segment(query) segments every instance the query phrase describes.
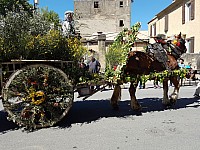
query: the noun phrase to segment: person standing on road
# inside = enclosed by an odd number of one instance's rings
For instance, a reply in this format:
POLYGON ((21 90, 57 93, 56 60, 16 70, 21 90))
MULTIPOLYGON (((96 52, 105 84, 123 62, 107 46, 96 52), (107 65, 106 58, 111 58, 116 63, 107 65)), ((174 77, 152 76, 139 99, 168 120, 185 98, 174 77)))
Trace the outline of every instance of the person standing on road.
MULTIPOLYGON (((97 60, 93 57, 91 57, 91 60, 89 64, 89 72, 93 74, 98 73, 99 73, 101 65, 100 64, 98 60, 97 60)), ((100 89, 100 86, 98 85, 96 85, 96 89, 100 89)), ((94 88, 94 86, 91 86, 92 91, 94 88)))
MULTIPOLYGON (((178 65, 180 69, 181 69, 185 68, 184 59, 180 58, 179 61, 178 65)), ((183 78, 178 77, 179 82, 181 80, 180 86, 181 85, 182 87, 183 79, 183 78)))
POLYGON ((101 66, 98 60, 97 60, 93 57, 92 57, 90 62, 89 65, 89 72, 94 73, 99 73, 101 66))
POLYGON ((200 98, 200 94, 199 96, 200 92, 200 81, 197 85, 196 90, 195 88, 195 92, 193 96, 196 98, 200 98))
POLYGON ((180 59, 178 65, 181 69, 184 68, 185 68, 184 60, 181 58, 180 59))

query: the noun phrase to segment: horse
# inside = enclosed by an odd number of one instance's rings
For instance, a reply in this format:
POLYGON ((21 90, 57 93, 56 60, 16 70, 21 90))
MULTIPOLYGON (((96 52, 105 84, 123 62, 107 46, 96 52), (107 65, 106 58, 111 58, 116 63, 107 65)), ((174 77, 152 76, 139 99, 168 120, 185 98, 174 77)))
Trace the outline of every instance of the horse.
MULTIPOLYGON (((122 70, 123 74, 128 74, 137 77, 137 79, 130 81, 130 85, 129 90, 131 101, 131 108, 138 111, 141 110, 141 106, 137 100, 135 95, 137 86, 138 86, 139 78, 143 75, 148 75, 153 72, 161 72, 167 70, 172 71, 180 68, 179 67, 177 61, 181 56, 182 54, 187 52, 186 51, 185 40, 181 37, 181 33, 177 36, 176 36, 174 42, 170 40, 166 42, 163 38, 163 40, 156 41, 164 47, 171 47, 171 52, 165 50, 166 54, 167 60, 166 62, 161 62, 154 58, 156 57, 151 56, 150 53, 139 51, 129 51, 128 56, 126 64, 122 70)), ((162 103, 166 106, 171 106, 176 103, 178 96, 180 86, 179 83, 177 76, 172 76, 172 75, 168 77, 164 77, 163 82, 163 98, 162 103), (168 95, 168 81, 169 79, 174 86, 174 90, 173 92, 169 97, 168 95)), ((111 99, 111 106, 114 108, 112 109, 119 110, 118 101, 121 97, 121 89, 120 85, 123 84, 123 79, 120 79, 115 85, 111 99)))

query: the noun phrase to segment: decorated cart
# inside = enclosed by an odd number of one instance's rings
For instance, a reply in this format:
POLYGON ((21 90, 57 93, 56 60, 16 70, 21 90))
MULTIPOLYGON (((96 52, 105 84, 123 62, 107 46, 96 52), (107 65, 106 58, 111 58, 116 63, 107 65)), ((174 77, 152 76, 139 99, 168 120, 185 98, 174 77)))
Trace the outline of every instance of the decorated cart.
POLYGON ((63 118, 69 111, 72 106, 74 98, 74 92, 76 91, 85 99, 89 96, 100 90, 106 86, 106 82, 102 79, 97 81, 91 80, 88 82, 82 82, 75 84, 69 75, 68 69, 73 68, 73 61, 49 60, 13 60, 10 62, 6 62, 2 63, 2 70, 1 74, 2 78, 2 102, 5 110, 8 114, 8 119, 13 121, 18 125, 24 127, 29 130, 45 127, 53 126, 63 118), (95 89, 90 88, 98 85, 101 88, 95 89))
MULTIPOLYGON (((72 106, 74 98, 74 92, 78 92, 84 99, 98 91, 105 85, 103 78, 100 78, 101 74, 91 74, 87 71, 79 68, 78 62, 83 53, 84 48, 80 46, 81 44, 79 34, 75 32, 73 16, 73 12, 69 11, 65 13, 65 20, 62 27, 63 31, 51 29, 42 33, 36 31, 29 33, 30 30, 26 31, 26 38, 27 40, 23 47, 19 48, 19 45, 15 43, 17 38, 15 38, 13 43, 8 39, 9 46, 3 45, 0 50, 1 59, 0 68, 0 79, 1 97, 4 108, 8 115, 7 119, 16 123, 16 124, 29 130, 46 127, 53 126, 66 116, 72 106), (92 88, 95 86, 99 87, 101 88, 92 88), (76 56, 77 53, 81 55, 76 56), (64 61, 66 60, 72 60, 70 61, 64 61)), ((1 36, 0 38, 0 42, 3 41, 1 36)), ((22 35, 21 31, 19 35, 22 35)))
POLYGON ((27 60, 18 60, 8 63, 3 63, 2 76, 3 83, 2 94, 2 99, 3 105, 5 109, 8 114, 8 119, 11 120, 20 126, 26 127, 30 129, 45 127, 53 125, 62 119, 68 112, 72 105, 74 93, 73 92, 73 86, 67 75, 61 69, 70 65, 72 65, 71 62, 44 60, 31 61, 27 60), (8 74, 10 72, 14 71, 11 75, 6 82, 6 73, 8 74), (8 70, 12 67, 13 67, 13 70, 8 70), (6 72, 4 75, 4 70, 6 72))

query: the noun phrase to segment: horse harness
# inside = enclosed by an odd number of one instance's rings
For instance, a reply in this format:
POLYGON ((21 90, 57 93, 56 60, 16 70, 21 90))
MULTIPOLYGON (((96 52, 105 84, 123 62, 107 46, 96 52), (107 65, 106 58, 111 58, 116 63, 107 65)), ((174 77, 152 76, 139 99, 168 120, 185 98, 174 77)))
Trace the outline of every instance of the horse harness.
POLYGON ((150 56, 153 60, 157 60, 158 62, 162 63, 167 70, 170 70, 169 66, 167 65, 168 59, 167 53, 168 55, 169 53, 173 55, 176 59, 180 58, 181 54, 181 52, 176 48, 179 48, 170 43, 172 42, 168 42, 164 44, 158 43, 149 44, 147 47, 146 51, 150 56))
POLYGON ((154 59, 152 60, 156 60, 161 63, 162 63, 167 70, 169 70, 167 63, 168 59, 167 52, 165 48, 163 47, 161 43, 155 43, 153 44, 149 44, 147 47, 146 51, 151 57, 152 58, 154 59))

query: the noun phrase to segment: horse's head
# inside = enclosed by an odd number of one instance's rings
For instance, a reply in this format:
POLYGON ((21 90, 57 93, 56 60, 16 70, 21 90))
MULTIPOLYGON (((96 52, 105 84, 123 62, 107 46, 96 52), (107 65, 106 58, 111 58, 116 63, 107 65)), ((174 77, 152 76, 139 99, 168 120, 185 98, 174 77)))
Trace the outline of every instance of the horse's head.
POLYGON ((181 33, 179 35, 175 36, 175 38, 171 43, 173 44, 174 48, 173 50, 172 48, 173 51, 179 55, 180 58, 180 55, 183 55, 181 54, 186 53, 187 49, 185 45, 185 43, 186 43, 184 39, 182 38, 181 33))

